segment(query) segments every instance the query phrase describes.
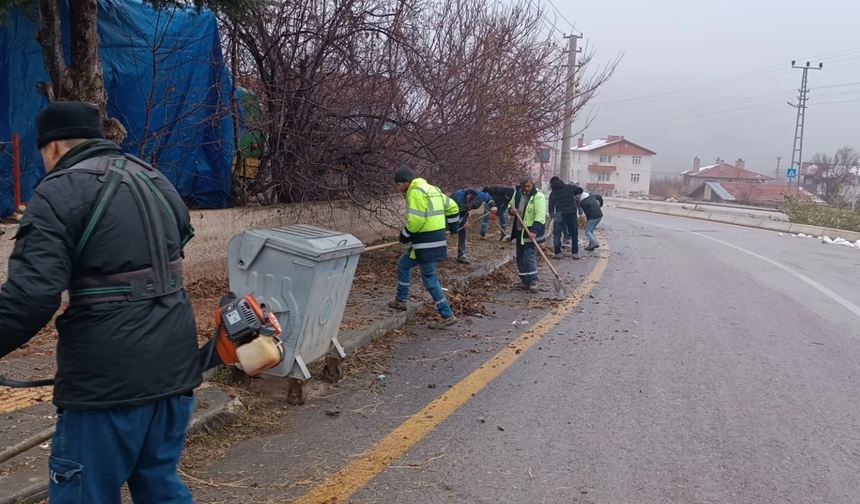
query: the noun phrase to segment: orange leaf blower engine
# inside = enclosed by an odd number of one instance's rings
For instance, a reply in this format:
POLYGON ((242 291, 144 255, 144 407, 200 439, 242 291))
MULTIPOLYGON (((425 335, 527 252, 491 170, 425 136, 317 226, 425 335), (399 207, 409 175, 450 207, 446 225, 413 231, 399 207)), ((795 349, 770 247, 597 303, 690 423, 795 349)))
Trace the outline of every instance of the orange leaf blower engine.
MULTIPOLYGON (((249 294, 239 299, 231 292, 222 301, 221 306, 215 311, 216 329, 214 336, 214 350, 222 364, 237 364, 248 376, 254 376, 278 365, 285 359, 285 354, 280 338, 281 328, 277 318, 262 304, 249 294)), ((207 362, 212 365, 212 348, 209 348, 207 362)), ((205 365, 205 369, 215 366, 205 365)))

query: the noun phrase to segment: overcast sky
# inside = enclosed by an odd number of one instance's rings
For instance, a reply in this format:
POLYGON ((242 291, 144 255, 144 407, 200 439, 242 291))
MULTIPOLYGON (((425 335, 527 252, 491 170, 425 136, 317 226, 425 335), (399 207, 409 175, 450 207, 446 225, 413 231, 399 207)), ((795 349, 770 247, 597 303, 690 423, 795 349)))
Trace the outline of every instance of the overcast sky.
MULTIPOLYGON (((718 157, 733 163, 739 156, 745 159, 747 168, 773 176, 778 156, 782 156, 781 173, 790 165, 796 113, 785 101, 795 102, 802 71, 790 69, 790 60, 824 62, 824 69, 809 72, 811 94, 807 116, 803 158, 807 159, 820 150, 831 153, 844 144, 860 146, 860 0, 825 0, 817 2, 793 0, 591 0, 552 0, 563 16, 585 35, 582 41, 597 51, 597 61, 606 62, 621 52, 626 52, 614 77, 586 109, 597 116, 585 135, 588 140, 616 133, 657 152, 653 171, 675 173, 690 168, 694 156, 702 157, 702 165, 711 164, 718 157)), ((559 29, 569 32, 571 27, 545 2, 548 18, 556 17, 559 29)))

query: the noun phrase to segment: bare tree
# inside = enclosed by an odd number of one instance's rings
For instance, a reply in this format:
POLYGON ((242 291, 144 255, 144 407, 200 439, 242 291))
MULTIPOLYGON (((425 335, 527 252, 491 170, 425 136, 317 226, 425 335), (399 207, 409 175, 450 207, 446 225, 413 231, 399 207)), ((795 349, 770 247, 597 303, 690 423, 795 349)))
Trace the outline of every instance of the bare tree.
POLYGON ((839 206, 847 204, 855 204, 857 197, 856 191, 858 172, 860 172, 860 154, 853 147, 843 146, 837 150, 832 157, 824 153, 817 153, 809 160, 812 167, 811 173, 803 177, 809 180, 810 189, 830 203, 839 206))
MULTIPOLYGON (((289 202, 316 199, 349 199, 365 203, 391 190, 390 172, 399 163, 408 163, 436 183, 449 187, 510 180, 529 164, 540 141, 553 137, 563 119, 565 77, 562 45, 543 29, 543 14, 525 0, 503 7, 488 0, 447 0, 406 2, 402 0, 298 0, 254 5, 244 15, 223 15, 223 25, 239 43, 229 52, 234 73, 260 97, 262 116, 259 125, 265 145, 252 192, 269 195, 269 201, 289 202)), ((613 74, 615 62, 593 72, 582 69, 574 113, 579 110, 613 74)), ((587 68, 594 52, 587 52, 581 63, 587 68)))

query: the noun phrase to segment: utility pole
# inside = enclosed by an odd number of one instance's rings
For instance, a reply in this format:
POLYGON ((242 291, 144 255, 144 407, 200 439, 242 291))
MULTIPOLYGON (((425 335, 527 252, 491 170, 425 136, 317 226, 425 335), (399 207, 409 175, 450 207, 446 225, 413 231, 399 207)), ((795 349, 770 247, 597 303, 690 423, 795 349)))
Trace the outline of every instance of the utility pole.
POLYGON ((559 176, 563 182, 570 183, 571 179, 571 143, 573 116, 573 103, 575 95, 575 83, 577 63, 576 64, 577 46, 577 40, 582 37, 573 34, 564 37, 568 39, 567 62, 567 79, 565 93, 566 94, 564 106, 564 122, 562 136, 562 146, 560 170, 559 176))
POLYGON ((806 104, 808 97, 808 72, 810 69, 815 70, 821 70, 823 67, 823 63, 819 63, 818 67, 812 67, 807 60, 805 66, 796 65, 796 60, 791 61, 792 69, 802 69, 802 75, 801 86, 799 90, 798 102, 796 105, 788 102, 789 105, 797 109, 797 117, 791 167, 795 169, 794 175, 797 180, 797 192, 799 195, 801 172, 804 129, 806 104))
POLYGON ((777 182, 779 181, 780 165, 782 157, 783 156, 777 156, 777 160, 776 173, 775 179, 777 182))

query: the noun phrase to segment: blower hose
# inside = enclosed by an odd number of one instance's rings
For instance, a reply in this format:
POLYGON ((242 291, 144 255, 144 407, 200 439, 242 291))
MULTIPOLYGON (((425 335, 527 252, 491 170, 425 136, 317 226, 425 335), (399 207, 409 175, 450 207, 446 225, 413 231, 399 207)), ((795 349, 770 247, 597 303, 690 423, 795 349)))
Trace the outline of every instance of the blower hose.
POLYGON ((0 386, 3 386, 11 388, 32 388, 50 386, 54 385, 54 379, 48 379, 29 381, 21 381, 4 378, 6 377, 0 374, 0 386))

